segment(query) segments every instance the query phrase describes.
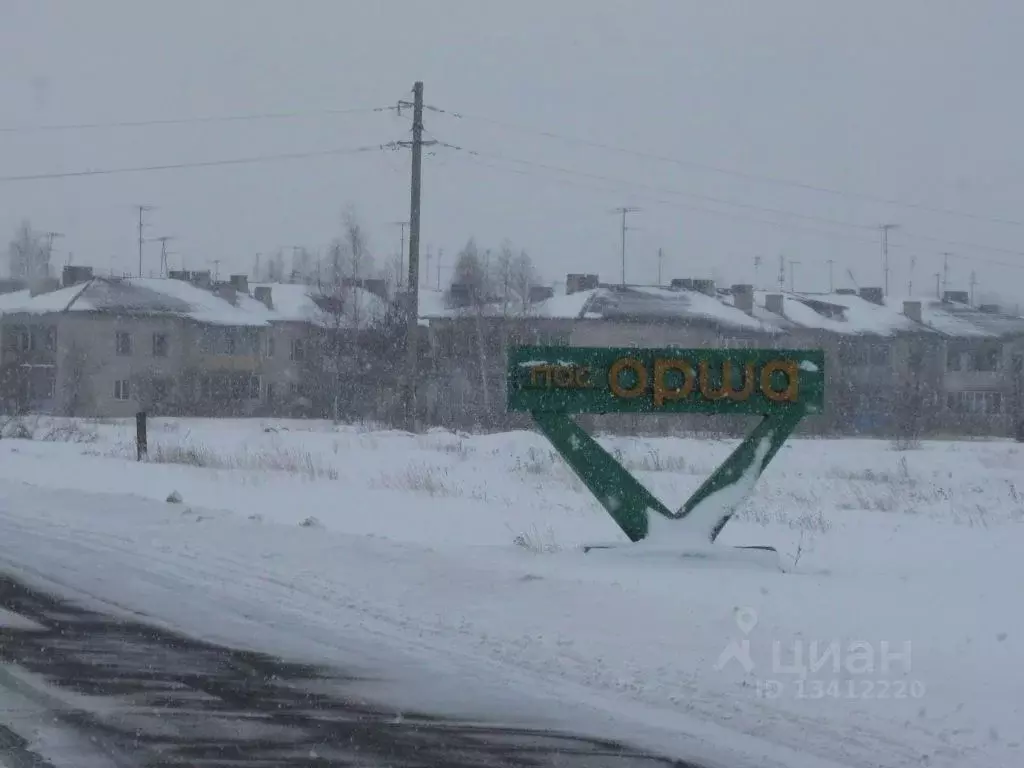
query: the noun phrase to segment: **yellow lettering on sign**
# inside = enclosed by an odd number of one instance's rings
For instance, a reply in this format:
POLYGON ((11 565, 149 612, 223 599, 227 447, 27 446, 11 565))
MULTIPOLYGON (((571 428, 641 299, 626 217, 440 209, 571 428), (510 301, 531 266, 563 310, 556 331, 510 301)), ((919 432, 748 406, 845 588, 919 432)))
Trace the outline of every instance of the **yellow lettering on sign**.
POLYGON ((589 369, 585 367, 570 366, 562 365, 545 364, 530 367, 530 386, 540 385, 546 388, 556 387, 561 388, 590 388, 589 369))
POLYGON ((559 366, 554 368, 553 376, 555 385, 561 388, 567 388, 572 385, 574 378, 572 369, 564 366, 559 366))
POLYGON ((662 407, 666 401, 684 399, 692 393, 695 381, 695 374, 692 366, 689 361, 677 359, 659 359, 654 360, 653 400, 656 407, 662 407), (682 374, 683 381, 681 386, 674 388, 666 387, 666 376, 671 370, 682 374))
POLYGON ((634 358, 620 358, 613 363, 609 371, 609 387, 615 396, 628 399, 637 397, 643 394, 647 388, 648 378, 647 371, 642 362, 634 358), (636 384, 631 388, 627 389, 622 386, 619 380, 620 374, 627 369, 631 370, 636 378, 636 384))
POLYGON ((744 367, 744 382, 742 388, 737 390, 732 387, 732 362, 726 359, 722 364, 722 384, 720 388, 716 389, 711 386, 709 364, 706 360, 699 363, 700 377, 700 391, 703 397, 712 400, 718 400, 728 398, 734 401, 746 401, 753 393, 755 381, 754 363, 746 363, 744 367))
POLYGON ((767 363, 761 371, 760 380, 760 389, 765 396, 774 402, 796 402, 798 395, 799 372, 797 364, 791 360, 775 360, 767 363), (783 372, 787 378, 786 388, 780 391, 772 388, 772 375, 777 372, 783 372))

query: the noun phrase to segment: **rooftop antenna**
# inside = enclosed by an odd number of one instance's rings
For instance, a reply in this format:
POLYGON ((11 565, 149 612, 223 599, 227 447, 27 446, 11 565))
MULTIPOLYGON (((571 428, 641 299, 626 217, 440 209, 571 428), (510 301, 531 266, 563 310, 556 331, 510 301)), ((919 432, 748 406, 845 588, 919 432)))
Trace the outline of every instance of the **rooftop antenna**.
POLYGON ((613 212, 621 215, 621 283, 623 287, 626 285, 626 233, 629 228, 626 223, 626 218, 628 214, 640 211, 640 208, 624 206, 614 209, 613 212))
POLYGON ((889 273, 888 236, 890 230, 899 228, 899 224, 890 223, 880 225, 879 228, 882 234, 881 244, 884 280, 884 295, 888 297, 889 289, 889 273))
POLYGON ((138 276, 143 277, 143 255, 144 233, 144 214, 149 211, 153 210, 155 206, 145 205, 136 205, 139 214, 138 221, 138 276))
POLYGON ((859 290, 859 285, 857 282, 851 269, 848 268, 846 271, 855 289, 859 290))
POLYGON ((159 274, 160 277, 166 277, 168 272, 168 259, 167 242, 176 238, 173 236, 161 236, 155 239, 161 243, 161 254, 159 274))
POLYGON ((801 264, 801 261, 791 260, 789 261, 790 269, 790 292, 795 294, 795 266, 801 264))
POLYGON ((54 231, 44 232, 43 235, 46 239, 46 266, 47 272, 49 271, 50 259, 52 258, 53 248, 53 240, 64 236, 62 233, 54 231))

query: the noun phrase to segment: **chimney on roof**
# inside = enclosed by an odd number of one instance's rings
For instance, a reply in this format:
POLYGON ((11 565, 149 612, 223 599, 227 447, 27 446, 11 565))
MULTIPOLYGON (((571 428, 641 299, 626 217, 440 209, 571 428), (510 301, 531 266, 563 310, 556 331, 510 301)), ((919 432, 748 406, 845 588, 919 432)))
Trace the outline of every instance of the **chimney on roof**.
POLYGON ((905 300, 903 303, 903 314, 912 321, 919 324, 923 324, 922 315, 922 302, 919 300, 905 300))
POLYGON ((716 292, 715 281, 708 279, 695 279, 693 282, 693 290, 709 296, 715 296, 716 292))
POLYGON ((94 275, 92 266, 76 265, 67 265, 63 267, 62 278, 62 287, 66 287, 82 283, 92 279, 94 275))
POLYGON ((470 285, 463 283, 452 283, 449 290, 449 301, 451 308, 464 308, 471 305, 471 296, 470 285))
POLYGON ((248 282, 248 276, 244 274, 234 274, 229 277, 230 283, 238 293, 248 295, 249 291, 248 282))
POLYGON ((578 292, 595 289, 599 287, 599 276, 595 274, 568 273, 566 280, 566 294, 572 294, 578 292))
POLYGON ((554 296, 554 288, 547 286, 530 286, 528 299, 529 303, 535 303, 547 300, 554 296))
POLYGON ((732 286, 732 291, 734 306, 749 315, 753 315, 754 305, 754 289, 752 284, 736 284, 732 286))
POLYGON ((781 316, 785 316, 784 305, 784 298, 782 294, 774 293, 768 293, 765 298, 765 307, 767 311, 781 316))
POLYGON ((265 305, 268 310, 273 310, 272 290, 271 286, 255 286, 254 298, 265 305))
POLYGON ((884 290, 880 287, 861 287, 859 296, 866 301, 879 305, 884 305, 884 290))
POLYGON ((214 296, 215 295, 233 305, 237 305, 237 289, 230 283, 222 282, 213 287, 214 296))

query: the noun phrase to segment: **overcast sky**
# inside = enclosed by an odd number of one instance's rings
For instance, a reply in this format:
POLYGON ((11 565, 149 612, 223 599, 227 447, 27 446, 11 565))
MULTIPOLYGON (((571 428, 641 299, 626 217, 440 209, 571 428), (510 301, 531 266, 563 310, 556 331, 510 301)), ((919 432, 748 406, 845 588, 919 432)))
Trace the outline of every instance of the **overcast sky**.
MULTIPOLYGON (((255 254, 298 245, 321 248, 340 231, 342 210, 354 204, 382 259, 398 251, 399 228, 389 223, 408 218, 408 151, 376 151, 237 165, 37 180, 11 180, 14 176, 187 163, 370 146, 409 138, 410 116, 393 112, 338 112, 392 106, 423 79, 427 105, 464 115, 427 111, 427 136, 465 149, 438 148, 424 159, 423 247, 443 251, 442 270, 470 236, 493 248, 506 238, 529 251, 548 281, 572 271, 598 272, 605 281, 620 278, 619 205, 643 209, 629 217, 627 281, 654 283, 658 275, 657 249, 664 250, 663 277, 713 277, 725 283, 754 281, 754 256, 761 256, 760 285, 777 283, 780 254, 794 262, 797 290, 827 290, 832 259, 836 286, 882 284, 878 224, 900 223, 890 236, 891 291, 905 294, 915 255, 914 292, 933 292, 945 250, 950 252, 949 288, 965 288, 976 269, 979 293, 999 289, 1008 301, 1024 303, 1024 123, 1019 84, 1024 67, 1024 4, 1016 0, 902 0, 731 2, 723 0, 173 0, 0 0, 0 231, 5 239, 25 216, 40 230, 61 231, 55 261, 136 271, 136 204, 153 205, 146 236, 173 235, 171 266, 249 272, 255 254), (280 113, 300 113, 297 117, 117 127, 109 123, 280 113), (41 129, 39 126, 102 123, 94 128, 41 129)), ((146 245, 146 272, 159 267, 159 243, 146 245)))

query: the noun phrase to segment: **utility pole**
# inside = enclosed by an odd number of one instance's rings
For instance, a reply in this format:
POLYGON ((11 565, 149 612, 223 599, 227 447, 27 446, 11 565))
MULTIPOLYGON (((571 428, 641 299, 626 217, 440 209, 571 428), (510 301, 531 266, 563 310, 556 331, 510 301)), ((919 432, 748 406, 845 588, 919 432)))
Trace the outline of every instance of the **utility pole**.
POLYGON ((916 265, 916 254, 911 254, 910 267, 908 281, 908 296, 913 296, 913 278, 914 272, 916 265))
POLYGON ((780 291, 784 291, 785 279, 785 258, 784 254, 779 254, 779 261, 778 286, 780 291))
POLYGON ((149 211, 153 210, 154 206, 144 205, 137 205, 139 215, 138 218, 138 275, 141 279, 143 275, 143 255, 144 233, 144 214, 149 211))
POLYGON ((789 261, 790 269, 790 292, 795 294, 795 267, 801 263, 800 261, 791 260, 789 261))
POLYGON ((882 262, 884 277, 884 295, 888 297, 889 289, 889 275, 888 236, 890 230, 898 228, 898 224, 889 223, 880 225, 880 229, 882 234, 882 262))
POLYGON ((754 288, 757 289, 759 288, 759 276, 760 266, 762 262, 762 256, 755 256, 753 260, 754 266, 754 288))
MULTIPOLYGON (((413 118, 411 142, 400 142, 400 146, 410 146, 412 151, 409 230, 408 290, 405 381, 406 387, 404 402, 406 425, 411 431, 415 425, 417 369, 418 361, 418 317, 419 261, 421 198, 423 131, 423 81, 416 81, 413 88, 413 118)), ((399 108, 410 106, 408 102, 399 101, 399 108)), ((427 144, 437 143, 432 141, 427 144)))
POLYGON ((663 249, 659 247, 658 252, 658 284, 659 288, 663 284, 662 277, 663 250, 663 249))
POLYGON ((214 270, 213 279, 215 282, 219 280, 219 269, 220 259, 214 259, 212 262, 214 266, 214 270))
POLYGON ((425 276, 424 282, 427 288, 429 288, 430 278, 430 269, 432 258, 432 254, 430 249, 428 246, 425 256, 426 261, 425 276))
MULTIPOLYGON (((944 294, 948 290, 949 258, 952 254, 948 252, 943 252, 943 256, 942 287, 942 291, 944 294)), ((942 298, 941 294, 938 298, 942 298)))
POLYGON ((970 276, 970 281, 969 285, 970 295, 969 293, 971 307, 973 307, 975 303, 975 288, 977 284, 976 272, 972 270, 970 276))
POLYGON ((827 262, 828 266, 829 284, 829 292, 830 294, 834 293, 834 284, 833 275, 834 259, 828 259, 827 262))
MULTIPOLYGON (((443 249, 438 249, 437 265, 436 288, 439 292, 441 289, 441 264, 443 256, 443 249)), ((429 285, 429 273, 426 278, 429 285)))
POLYGON ((942 296, 941 294, 940 283, 941 273, 935 273, 934 275, 936 282, 936 298, 941 300, 942 296))
POLYGON ((157 238, 156 238, 161 244, 160 277, 166 277, 168 270, 168 252, 166 246, 167 242, 175 238, 172 236, 162 236, 157 238))
POLYGON ((628 214, 641 210, 637 208, 623 206, 613 211, 621 215, 621 282, 622 286, 626 286, 626 233, 628 228, 626 222, 626 218, 628 214))

